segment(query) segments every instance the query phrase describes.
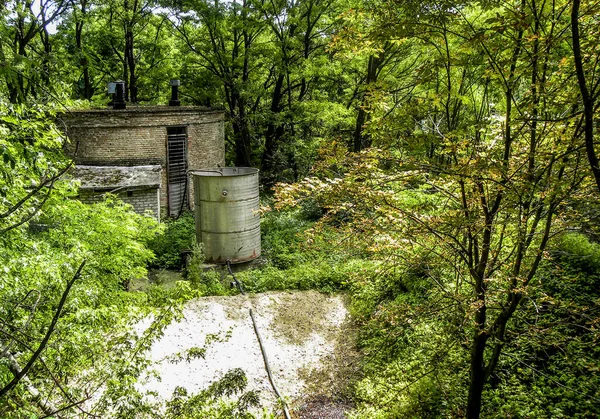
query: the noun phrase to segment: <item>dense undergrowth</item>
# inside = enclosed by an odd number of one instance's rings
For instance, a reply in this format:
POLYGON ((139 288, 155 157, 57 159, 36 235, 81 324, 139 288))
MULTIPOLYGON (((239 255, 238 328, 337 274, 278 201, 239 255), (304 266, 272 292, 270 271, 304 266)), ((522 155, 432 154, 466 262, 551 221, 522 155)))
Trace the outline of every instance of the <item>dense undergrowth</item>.
POLYGON ((264 215, 261 223, 262 243, 262 253, 265 263, 261 268, 242 272, 238 275, 250 292, 292 289, 305 290, 314 289, 324 292, 332 292, 344 289, 348 286, 348 277, 364 263, 368 263, 357 255, 350 254, 337 249, 335 233, 325 238, 314 236, 311 230, 314 225, 316 216, 314 208, 309 207, 287 212, 268 212, 264 215))
MULTIPOLYGON (((270 290, 315 289, 325 292, 346 292, 350 297, 352 315, 360 331, 357 344, 363 356, 362 367, 353 380, 352 394, 357 407, 352 418, 463 417, 468 383, 469 329, 465 324, 466 313, 444 293, 434 278, 449 280, 447 266, 419 247, 404 253, 401 258, 381 258, 373 249, 348 246, 352 239, 339 225, 339 218, 328 226, 318 225, 323 215, 312 203, 310 207, 300 207, 285 211, 269 211, 262 215, 263 264, 237 274, 249 292, 261 292, 270 290)), ((512 319, 499 365, 485 390, 482 416, 487 417, 553 417, 557 418, 594 417, 600 409, 600 375, 597 325, 600 313, 600 245, 583 233, 570 231, 555 237, 525 299, 512 319)), ((200 267, 201 247, 196 247, 188 275, 190 287, 200 295, 220 295, 235 293, 215 271, 205 271, 200 267)), ((409 202, 431 208, 432 197, 426 193, 420 197, 418 191, 409 191, 409 202)), ((176 231, 189 231, 192 218, 172 223, 178 225, 176 231)), ((176 234, 172 240, 182 243, 176 234)))
MULTIPOLYGON (((600 313, 599 246, 580 233, 568 233, 557 240, 542 268, 534 289, 517 313, 498 370, 484 394, 483 417, 540 418, 595 417, 600 408, 600 400, 597 395, 600 378, 597 321, 600 313)), ((361 327, 360 345, 365 358, 364 377, 356 386, 357 418, 436 417, 463 417, 468 379, 467 363, 469 348, 465 343, 467 336, 457 320, 462 316, 452 310, 448 303, 442 304, 436 289, 424 287, 423 279, 410 273, 378 276, 371 272, 373 282, 365 281, 352 287, 353 311, 361 327), (394 281, 402 291, 391 293, 383 291, 394 281)))
MULTIPOLYGON (((350 254, 342 243, 348 238, 333 228, 314 233, 314 221, 300 210, 267 213, 263 222, 263 242, 266 266, 239 274, 248 289, 255 292, 276 289, 318 289, 324 292, 341 291, 350 294, 352 315, 360 328, 359 346, 363 355, 362 369, 355 379, 353 393, 357 408, 353 418, 462 417, 465 413, 469 348, 466 342, 469 332, 464 323, 465 315, 442 294, 432 277, 434 269, 443 275, 443 269, 432 256, 417 252, 402 261, 377 260, 364 251, 350 254)), ((600 295, 600 246, 582 233, 562 233, 554 240, 527 297, 514 317, 499 366, 484 394, 483 417, 593 417, 600 409, 597 391, 600 385, 598 338, 597 330, 600 295)))
POLYGON ((187 251, 191 251, 195 243, 195 227, 193 214, 188 211, 181 214, 181 216, 175 219, 171 218, 165 220, 163 230, 149 240, 147 246, 154 252, 155 257, 152 261, 150 266, 154 268, 171 269, 182 269, 184 262, 182 256, 182 252, 187 251))
MULTIPOLYGON (((100 402, 118 417, 152 415, 162 408, 168 418, 251 417, 247 410, 258 403, 255 394, 243 392, 247 383, 242 372, 234 371, 202 392, 190 395, 180 388, 164 407, 152 406, 134 385, 151 366, 144 354, 168 323, 180 316, 181 304, 196 296, 236 294, 222 273, 202 267, 202 248, 193 240, 193 217, 186 216, 159 226, 144 217, 133 215, 126 206, 111 198, 92 207, 69 201, 56 205, 38 220, 42 229, 26 233, 37 256, 36 267, 19 264, 20 256, 7 253, 4 257, 12 273, 33 279, 54 258, 89 260, 84 279, 76 288, 68 313, 61 321, 61 329, 70 328, 79 342, 53 340, 53 348, 60 348, 61 357, 54 359, 49 354, 48 368, 61 370, 63 375, 77 374, 89 358, 79 350, 86 348, 99 359, 105 348, 121 355, 106 364, 104 370, 114 378, 100 402), (154 285, 141 294, 124 291, 128 278, 145 273, 147 266, 175 267, 182 249, 192 249, 186 281, 179 281, 169 290, 154 285), (140 342, 131 327, 148 314, 158 316, 155 328, 140 342), (133 351, 138 366, 131 370, 126 361, 133 351), (234 395, 233 401, 223 403, 221 396, 234 395)), ((447 295, 434 278, 449 279, 446 265, 417 247, 398 258, 381 257, 372 246, 358 247, 342 228, 339 213, 323 224, 324 213, 311 209, 301 207, 283 211, 267 211, 262 218, 263 263, 237 274, 249 292, 315 289, 325 292, 344 292, 350 296, 350 310, 359 329, 358 346, 362 354, 361 368, 351 380, 350 394, 356 407, 351 418, 463 417, 468 379, 468 330, 461 305, 451 302, 461 294, 447 295)), ((600 379, 598 335, 600 291, 600 245, 584 233, 570 229, 555 237, 522 304, 512 320, 499 366, 484 392, 483 417, 594 417, 600 409, 600 379)), ((0 406, 6 417, 22 417, 29 410, 18 404, 26 400, 16 398, 11 405, 0 406)), ((40 292, 59 294, 60 282, 39 283, 40 292)), ((18 323, 28 316, 24 310, 7 314, 7 322, 18 323)), ((419 192, 409 191, 416 205, 429 204, 431 197, 415 198, 419 192)), ((51 275, 58 276, 73 270, 67 265, 51 275)), ((4 294, 16 301, 18 288, 8 294, 4 294)), ((103 377, 88 377, 91 385, 103 377)))

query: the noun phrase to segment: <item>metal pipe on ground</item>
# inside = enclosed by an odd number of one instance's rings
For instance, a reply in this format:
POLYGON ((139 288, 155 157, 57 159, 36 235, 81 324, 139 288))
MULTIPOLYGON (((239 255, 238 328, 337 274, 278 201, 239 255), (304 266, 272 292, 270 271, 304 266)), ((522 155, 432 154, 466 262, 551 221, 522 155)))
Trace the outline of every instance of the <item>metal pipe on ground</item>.
MULTIPOLYGON (((252 308, 250 308, 249 312, 253 325, 254 330, 258 341, 268 378, 274 392, 282 404, 285 418, 287 419, 291 419, 290 413, 287 404, 278 389, 275 383, 270 367, 267 354, 258 327, 252 308)), ((234 274, 231 268, 231 264, 228 259, 226 262, 229 273, 232 277, 241 294, 245 296, 246 294, 241 283, 234 274)))

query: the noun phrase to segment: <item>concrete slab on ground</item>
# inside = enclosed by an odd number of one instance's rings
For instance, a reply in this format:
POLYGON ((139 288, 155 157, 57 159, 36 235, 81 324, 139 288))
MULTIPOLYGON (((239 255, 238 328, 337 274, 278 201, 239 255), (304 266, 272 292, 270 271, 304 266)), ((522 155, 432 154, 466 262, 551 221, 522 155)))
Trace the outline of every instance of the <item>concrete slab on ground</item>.
POLYGON ((248 379, 248 390, 258 390, 262 406, 266 411, 273 412, 277 410, 277 400, 269 383, 260 349, 248 311, 252 306, 267 353, 272 372, 279 390, 293 407, 314 396, 336 398, 342 392, 356 363, 357 355, 354 349, 354 329, 349 318, 345 297, 341 294, 327 295, 312 291, 297 291, 293 292, 272 292, 247 296, 209 297, 192 300, 186 304, 183 319, 168 326, 163 337, 153 345, 150 355, 162 380, 150 379, 142 389, 156 391, 159 398, 169 399, 176 386, 183 386, 190 393, 198 392, 220 378, 229 370, 236 368, 244 370, 248 379), (194 359, 189 362, 171 363, 166 359, 194 347, 202 347, 210 335, 220 336, 207 346, 204 359, 194 359))

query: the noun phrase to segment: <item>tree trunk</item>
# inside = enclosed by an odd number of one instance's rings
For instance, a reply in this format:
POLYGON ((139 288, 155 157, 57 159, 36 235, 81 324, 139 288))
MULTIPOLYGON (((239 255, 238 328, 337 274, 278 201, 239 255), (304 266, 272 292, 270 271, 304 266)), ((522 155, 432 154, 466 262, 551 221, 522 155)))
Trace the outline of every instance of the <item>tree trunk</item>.
MULTIPOLYGON (((364 134, 364 126, 369 119, 369 115, 366 110, 368 103, 368 98, 366 92, 362 96, 361 104, 359 108, 353 138, 352 149, 354 152, 358 152, 365 148, 370 147, 371 143, 371 140, 369 136, 364 134)), ((365 82, 365 86, 368 86, 377 81, 380 68, 384 60, 385 50, 383 51, 379 57, 371 55, 369 58, 367 69, 367 76, 365 82)))
POLYGON ((133 103, 137 103, 138 101, 137 93, 138 93, 137 81, 135 71, 136 64, 135 62, 134 51, 133 32, 128 24, 128 28, 125 34, 125 44, 124 59, 126 62, 125 71, 128 72, 128 83, 126 89, 128 91, 126 94, 126 99, 133 103))
MULTIPOLYGON (((250 130, 248 124, 245 102, 245 100, 235 86, 233 87, 236 89, 237 101, 239 130, 239 134, 236 138, 236 166, 248 167, 252 166, 251 159, 251 145, 250 130)), ((244 28, 242 32, 244 49, 243 54, 244 57, 242 71, 242 81, 245 86, 249 79, 249 55, 252 42, 248 31, 244 28)), ((247 7, 246 0, 244 0, 242 6, 242 16, 245 22, 247 16, 247 7)))
POLYGON ((588 90, 585 74, 583 67, 583 61, 581 53, 579 27, 578 21, 579 15, 580 0, 573 0, 571 15, 572 38, 574 55, 574 59, 578 83, 582 98, 584 115, 584 136, 587 155, 598 190, 600 193, 600 168, 598 158, 594 146, 594 123, 593 119, 594 113, 594 99, 588 90))
POLYGON ((92 96, 92 89, 89 71, 89 63, 83 51, 83 46, 82 35, 84 24, 84 20, 87 12, 86 8, 87 4, 87 0, 81 0, 81 11, 82 15, 81 20, 76 21, 75 30, 76 46, 79 58, 79 64, 82 70, 84 86, 83 87, 82 95, 84 99, 90 100, 92 96))
POLYGON ((485 322, 485 306, 477 310, 476 314, 477 324, 474 338, 471 350, 470 363, 470 379, 467 408, 467 419, 478 419, 480 415, 482 400, 482 395, 484 386, 486 379, 485 375, 484 354, 487 340, 487 336, 482 326, 479 321, 485 322))
POLYGON ((250 167, 252 166, 251 162, 249 142, 249 133, 248 129, 244 125, 244 123, 238 120, 239 121, 233 121, 232 125, 234 133, 235 153, 235 166, 240 167, 250 167))
MULTIPOLYGON (((129 78, 128 61, 126 56, 123 56, 123 73, 122 77, 124 84, 124 99, 126 102, 129 101, 129 78)), ((127 47, 125 47, 124 53, 126 53, 127 47)))
POLYGON ((278 145, 278 141, 284 132, 281 121, 276 121, 277 117, 281 110, 282 91, 284 79, 284 74, 280 73, 277 79, 272 96, 270 109, 271 113, 265 135, 265 148, 262 156, 261 167, 262 172, 267 175, 268 178, 273 167, 273 159, 278 145))
POLYGON ((138 90, 136 72, 135 74, 136 66, 134 52, 134 41, 133 32, 131 29, 126 32, 126 55, 125 59, 128 61, 129 77, 129 100, 133 103, 138 103, 138 90))
POLYGON ((48 87, 50 84, 50 56, 52 52, 52 47, 49 34, 45 26, 44 26, 40 32, 40 36, 43 46, 44 54, 42 58, 42 73, 41 78, 44 86, 48 87))
MULTIPOLYGON (((22 73, 18 72, 14 78, 7 82, 7 86, 9 91, 9 102, 15 104, 24 102, 25 96, 26 95, 25 88, 25 79, 22 73)), ((27 40, 17 34, 15 42, 17 43, 18 52, 19 56, 23 57, 27 57, 26 48, 27 40)))
POLYGON ((250 133, 247 120, 245 104, 240 93, 235 85, 231 85, 229 90, 230 92, 230 100, 228 100, 234 135, 235 162, 235 166, 240 167, 251 167, 251 154, 250 133))
POLYGON ((366 147, 366 139, 363 133, 364 124, 367 120, 367 114, 363 106, 365 105, 365 99, 363 98, 361 106, 358 111, 353 139, 353 151, 358 152, 366 147))

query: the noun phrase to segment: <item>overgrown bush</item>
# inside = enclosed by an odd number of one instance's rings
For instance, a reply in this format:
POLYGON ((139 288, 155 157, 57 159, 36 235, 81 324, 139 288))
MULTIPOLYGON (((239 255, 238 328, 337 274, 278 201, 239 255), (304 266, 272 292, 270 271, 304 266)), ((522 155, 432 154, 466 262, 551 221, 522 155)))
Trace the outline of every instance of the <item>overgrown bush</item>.
POLYGON ((228 295, 230 290, 222 284, 219 272, 214 269, 205 269, 204 264, 204 256, 203 249, 201 244, 197 244, 193 246, 191 257, 188 264, 187 271, 187 278, 193 288, 198 290, 203 295, 228 295))
POLYGON ((261 225, 262 256, 266 262, 263 266, 236 274, 249 292, 262 292, 270 290, 301 289, 299 290, 315 289, 325 292, 331 292, 345 288, 349 282, 348 277, 366 262, 356 257, 338 252, 336 248, 336 241, 343 239, 333 232, 324 239, 318 236, 319 242, 312 242, 314 221, 316 210, 312 204, 305 208, 300 208, 289 211, 271 211, 263 215, 261 225))
POLYGON ((169 269, 181 269, 183 266, 183 260, 181 254, 182 250, 191 250, 195 242, 195 223, 193 214, 190 212, 186 212, 176 219, 165 219, 163 230, 148 242, 148 246, 156 255, 151 267, 169 269))
POLYGON ((302 217, 301 211, 288 211, 286 212, 268 212, 263 216, 261 224, 261 238, 262 254, 267 260, 270 265, 279 269, 286 269, 296 265, 307 261, 307 256, 302 252, 301 245, 303 241, 302 233, 312 226, 311 222, 302 217))
POLYGON ((258 270, 252 270, 241 272, 235 275, 242 280, 247 291, 252 292, 263 292, 269 290, 280 290, 293 289, 304 290, 315 289, 324 292, 331 292, 345 288, 347 286, 349 277, 354 272, 361 269, 364 265, 369 263, 362 260, 357 259, 353 260, 348 260, 342 264, 333 264, 326 261, 320 261, 308 262, 297 265, 284 270, 271 266, 258 270))

